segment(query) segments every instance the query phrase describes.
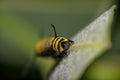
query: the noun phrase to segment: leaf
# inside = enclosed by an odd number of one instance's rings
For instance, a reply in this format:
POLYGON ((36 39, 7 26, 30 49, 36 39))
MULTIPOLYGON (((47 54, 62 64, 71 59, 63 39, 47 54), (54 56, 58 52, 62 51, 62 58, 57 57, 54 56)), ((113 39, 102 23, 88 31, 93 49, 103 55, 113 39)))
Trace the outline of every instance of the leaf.
POLYGON ((87 26, 81 31, 79 32, 71 38, 71 39, 76 42, 75 43, 70 49, 71 52, 69 56, 68 57, 63 59, 56 67, 52 72, 50 76, 49 75, 49 80, 75 80, 82 76, 82 75, 87 67, 88 67, 93 60, 96 60, 94 59, 100 56, 98 55, 102 55, 103 52, 111 48, 111 40, 110 35, 111 25, 113 20, 115 5, 113 5, 112 8, 111 8, 105 12, 91 23, 87 26))

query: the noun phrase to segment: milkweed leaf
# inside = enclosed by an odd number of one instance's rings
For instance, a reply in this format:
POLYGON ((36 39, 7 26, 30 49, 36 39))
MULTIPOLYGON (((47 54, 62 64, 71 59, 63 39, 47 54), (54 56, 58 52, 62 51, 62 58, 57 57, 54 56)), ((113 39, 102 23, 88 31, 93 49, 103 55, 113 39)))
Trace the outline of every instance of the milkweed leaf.
POLYGON ((75 80, 82 76, 82 75, 87 67, 89 66, 89 64, 105 51, 111 48, 112 44, 111 46, 111 39, 110 34, 111 26, 114 16, 114 10, 116 6, 114 4, 110 9, 106 11, 102 14, 96 19, 87 26, 81 31, 79 32, 71 38, 71 39, 76 42, 75 43, 70 49, 71 54, 69 55, 68 56, 68 57, 63 59, 55 68, 52 72, 49 77, 49 80, 75 80))

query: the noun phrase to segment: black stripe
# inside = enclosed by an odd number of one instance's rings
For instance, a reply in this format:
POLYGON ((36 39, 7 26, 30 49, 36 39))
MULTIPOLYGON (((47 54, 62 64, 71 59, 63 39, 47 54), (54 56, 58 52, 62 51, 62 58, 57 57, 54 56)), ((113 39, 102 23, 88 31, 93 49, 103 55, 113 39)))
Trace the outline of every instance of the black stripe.
POLYGON ((60 53, 60 49, 61 41, 65 40, 62 38, 59 42, 57 48, 60 53))
POLYGON ((55 38, 56 39, 53 45, 53 46, 56 50, 55 46, 57 41, 60 37, 57 37, 57 39, 55 38))
POLYGON ((53 43, 55 39, 55 37, 52 41, 51 46, 53 49, 53 43))

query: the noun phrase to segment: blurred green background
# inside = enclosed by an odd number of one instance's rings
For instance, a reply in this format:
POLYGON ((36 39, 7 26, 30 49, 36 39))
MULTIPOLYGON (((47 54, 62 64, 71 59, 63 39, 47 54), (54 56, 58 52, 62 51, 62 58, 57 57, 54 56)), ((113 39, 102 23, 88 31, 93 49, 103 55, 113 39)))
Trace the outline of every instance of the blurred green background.
MULTIPOLYGON (((112 41, 113 45, 111 50, 108 51, 91 64, 85 72, 82 78, 82 80, 119 80, 120 78, 120 28, 120 24, 119 1, 115 0, 56 0, 33 0, 1 0, 0 3, 0 56, 0 71, 2 75, 1 79, 2 78, 15 79, 21 78, 21 73, 26 64, 29 63, 34 55, 34 47, 37 41, 42 38, 45 37, 52 36, 54 35, 53 30, 50 25, 51 23, 55 25, 58 34, 65 37, 70 38, 79 31, 86 26, 92 21, 96 18, 102 13, 108 9, 114 4, 115 4, 119 5, 115 15, 115 18, 112 27, 112 41)), ((52 68, 56 62, 54 59, 50 58, 37 58, 30 71, 26 77, 26 79, 45 79, 49 72, 52 68)))

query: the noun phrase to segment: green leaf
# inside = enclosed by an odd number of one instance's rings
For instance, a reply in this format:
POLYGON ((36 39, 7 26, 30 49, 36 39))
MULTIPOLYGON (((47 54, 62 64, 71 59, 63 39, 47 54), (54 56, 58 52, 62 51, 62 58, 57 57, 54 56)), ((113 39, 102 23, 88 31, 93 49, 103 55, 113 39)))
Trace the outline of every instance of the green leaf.
POLYGON ((109 49, 110 49, 112 45, 111 44, 111 36, 110 34, 111 30, 111 26, 114 16, 114 10, 116 6, 114 5, 113 4, 112 8, 111 8, 105 12, 92 22, 81 31, 79 32, 71 38, 71 39, 76 42, 75 43, 70 49, 70 55, 66 58, 65 58, 56 66, 55 71, 54 69, 49 77, 49 80, 76 80, 80 77, 81 77, 85 70, 95 58, 99 57, 100 54, 101 56, 103 52, 109 49))

